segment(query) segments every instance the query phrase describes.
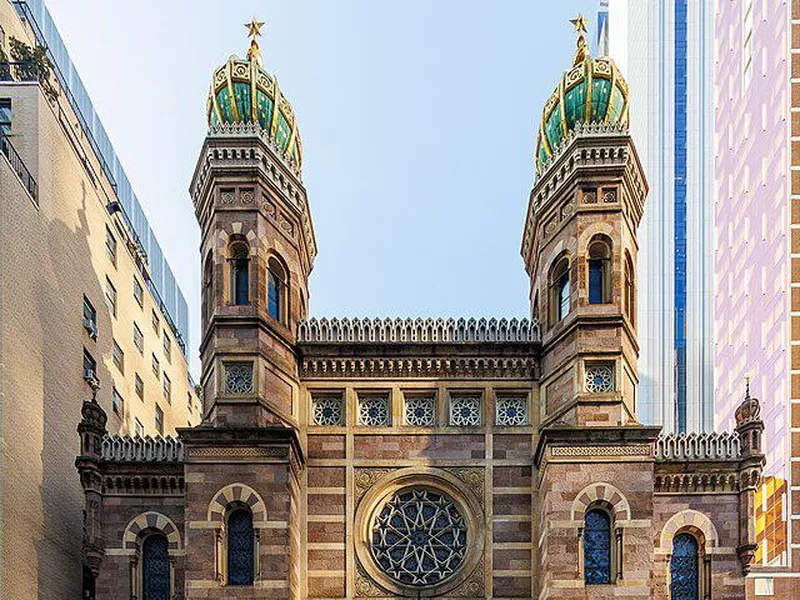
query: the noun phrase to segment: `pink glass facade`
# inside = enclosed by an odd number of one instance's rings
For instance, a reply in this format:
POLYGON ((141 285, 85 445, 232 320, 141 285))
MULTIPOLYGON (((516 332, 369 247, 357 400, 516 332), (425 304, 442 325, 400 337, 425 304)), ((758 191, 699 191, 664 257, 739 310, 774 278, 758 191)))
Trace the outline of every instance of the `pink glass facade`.
MULTIPOLYGON (((800 327, 793 326, 792 295, 800 291, 800 268, 793 269, 792 233, 800 234, 792 224, 792 205, 800 202, 799 190, 792 190, 791 71, 791 3, 782 1, 720 0, 716 2, 715 31, 715 313, 715 427, 719 429, 733 426, 735 409, 744 392, 745 376, 751 376, 753 394, 761 398, 765 426, 766 478, 759 498, 757 530, 760 544, 756 559, 761 566, 800 568, 797 550, 789 546, 793 527, 800 535, 800 522, 793 518, 790 483, 792 463, 791 404, 800 402, 800 385, 792 386, 792 375, 800 371, 800 327)), ((800 492, 796 492, 795 506, 800 505, 800 492)))

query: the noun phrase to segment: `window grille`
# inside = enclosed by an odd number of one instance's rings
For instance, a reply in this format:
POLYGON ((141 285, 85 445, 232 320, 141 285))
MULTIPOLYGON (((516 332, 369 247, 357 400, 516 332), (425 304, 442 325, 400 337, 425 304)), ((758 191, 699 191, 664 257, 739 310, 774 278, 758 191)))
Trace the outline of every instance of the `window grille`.
POLYGON ((699 553, 697 541, 690 533, 680 533, 673 538, 673 551, 670 560, 670 600, 698 600, 699 594, 699 553))
POLYGON ((167 538, 160 534, 152 534, 145 539, 142 550, 142 584, 143 600, 170 600, 171 591, 170 586, 170 562, 167 538))
POLYGON ((611 583, 611 527, 610 516, 604 510, 594 509, 587 512, 585 516, 583 533, 584 555, 584 577, 586 585, 605 584, 611 583))
POLYGON ((312 397, 312 421, 314 425, 323 426, 338 426, 344 424, 344 409, 342 397, 326 396, 320 397, 312 397))
POLYGON ((405 399, 404 416, 405 414, 405 424, 413 426, 433 426, 435 422, 436 405, 434 396, 412 396, 405 399))
POLYGON ((450 425, 455 426, 477 426, 481 425, 481 398, 476 396, 457 396, 450 399, 450 425))
POLYGON ((524 426, 528 424, 528 415, 527 398, 523 396, 513 396, 509 397, 498 397, 496 403, 496 424, 499 426, 524 426))
POLYGON ((228 521, 228 585, 252 585, 254 581, 254 543, 255 539, 252 516, 247 509, 237 509, 230 514, 228 521))
POLYGON ((231 363, 225 365, 225 392, 229 394, 246 394, 254 392, 253 368, 253 363, 231 363))
POLYGON ((359 398, 358 424, 365 426, 384 426, 389 425, 389 401, 388 397, 382 396, 370 396, 368 397, 359 398))

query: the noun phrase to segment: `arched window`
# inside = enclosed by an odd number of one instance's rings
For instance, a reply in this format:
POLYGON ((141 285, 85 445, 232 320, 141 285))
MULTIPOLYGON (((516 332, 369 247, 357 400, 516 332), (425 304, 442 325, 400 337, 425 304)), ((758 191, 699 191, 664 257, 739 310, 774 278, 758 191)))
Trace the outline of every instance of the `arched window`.
POLYGON ((636 306, 636 296, 633 265, 630 256, 626 251, 625 270, 625 311, 631 323, 635 326, 636 306))
POLYGON ((609 303, 611 300, 611 279, 610 275, 611 255, 610 245, 606 241, 598 239, 590 242, 588 254, 589 254, 588 265, 589 275, 588 279, 589 285, 589 304, 598 304, 609 303))
POLYGON ((286 319, 287 288, 288 290, 286 271, 276 258, 270 257, 268 261, 267 304, 269 315, 285 325, 286 319))
POLYGON ((251 512, 245 508, 237 508, 228 517, 227 546, 228 566, 228 585, 252 585, 254 581, 255 562, 254 555, 255 537, 251 512))
POLYGON ((204 265, 203 276, 202 312, 205 325, 209 323, 211 317, 213 297, 213 260, 211 251, 209 251, 204 265))
POLYGON ((170 600, 171 592, 170 560, 168 553, 168 539, 162 534, 154 534, 145 537, 142 547, 142 600, 170 600))
POLYGON ((246 242, 241 240, 236 240, 231 243, 229 249, 229 257, 231 273, 231 303, 237 305, 245 305, 249 304, 249 248, 246 242))
POLYGON ((611 560, 612 552, 611 520, 609 514, 604 510, 597 508, 588 511, 585 515, 583 535, 584 572, 585 585, 611 584, 612 570, 611 560))
POLYGON ((689 533, 679 533, 673 539, 673 548, 670 560, 670 600, 699 600, 700 579, 699 574, 699 546, 696 538, 689 533))
POLYGON ((569 313, 570 307, 570 292, 569 269, 569 260, 565 257, 558 261, 553 269, 551 279, 551 323, 554 324, 562 320, 569 313))

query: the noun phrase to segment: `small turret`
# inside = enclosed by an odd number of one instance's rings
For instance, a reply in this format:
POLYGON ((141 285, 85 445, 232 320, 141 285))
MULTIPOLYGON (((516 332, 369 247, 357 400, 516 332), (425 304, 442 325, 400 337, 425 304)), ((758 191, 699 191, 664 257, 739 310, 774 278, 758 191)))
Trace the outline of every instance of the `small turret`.
MULTIPOLYGON (((746 389, 744 399, 735 412, 736 424, 736 431, 739 435, 741 452, 741 460, 739 468, 740 488, 740 514, 755 515, 756 494, 761 480, 762 469, 765 463, 765 457, 761 450, 761 436, 765 426, 760 415, 760 404, 758 399, 751 397, 750 392, 750 381, 748 376, 746 383, 746 389)), ((755 519, 751 518, 747 520, 747 527, 740 527, 740 537, 737 552, 745 574, 749 572, 751 563, 755 556, 757 545, 755 530, 755 519)))
POLYGON ((96 384, 92 386, 92 398, 83 402, 81 411, 82 419, 77 429, 81 439, 81 453, 76 460, 76 464, 85 495, 83 556, 84 566, 89 569, 95 579, 98 575, 104 556, 104 544, 100 516, 102 481, 99 465, 102 458, 102 450, 103 440, 107 433, 106 427, 107 415, 97 402, 96 396, 100 385, 96 384))

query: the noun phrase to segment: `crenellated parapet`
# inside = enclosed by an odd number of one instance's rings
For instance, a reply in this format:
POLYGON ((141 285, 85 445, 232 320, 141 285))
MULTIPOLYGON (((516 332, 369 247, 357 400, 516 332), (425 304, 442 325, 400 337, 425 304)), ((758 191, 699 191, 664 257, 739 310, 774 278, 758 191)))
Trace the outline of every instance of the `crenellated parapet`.
POLYGON ((728 432, 696 433, 692 432, 675 434, 660 435, 655 444, 655 461, 684 460, 726 460, 731 459, 738 460, 741 456, 741 446, 738 432, 728 432))
POLYGON ((184 458, 184 445, 180 439, 171 437, 136 437, 115 435, 104 437, 102 444, 102 460, 110 462, 182 462, 184 458))
POLYGON ((430 318, 426 319, 378 318, 347 318, 319 319, 313 318, 298 324, 298 343, 450 343, 495 342, 500 343, 513 342, 536 343, 541 340, 538 320, 518 319, 430 318))

